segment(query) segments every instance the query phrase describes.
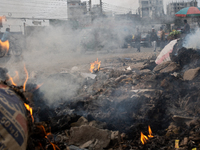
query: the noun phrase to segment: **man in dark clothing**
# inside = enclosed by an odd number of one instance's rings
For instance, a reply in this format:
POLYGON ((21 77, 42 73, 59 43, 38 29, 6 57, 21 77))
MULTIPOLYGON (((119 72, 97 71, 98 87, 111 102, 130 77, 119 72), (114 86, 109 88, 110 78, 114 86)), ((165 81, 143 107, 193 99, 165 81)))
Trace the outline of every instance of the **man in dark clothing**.
POLYGON ((189 34, 190 32, 190 26, 187 22, 187 20, 184 20, 184 26, 183 33, 185 34, 189 34))
POLYGON ((155 29, 152 29, 151 35, 150 36, 150 40, 151 40, 154 51, 155 52, 156 52, 157 44, 158 37, 155 31, 155 29))
POLYGON ((137 30, 136 34, 134 38, 136 46, 138 52, 140 52, 140 47, 141 37, 141 33, 139 32, 139 28, 137 28, 137 30))
POLYGON ((164 48, 165 44, 165 33, 162 26, 161 28, 160 26, 160 51, 164 48))

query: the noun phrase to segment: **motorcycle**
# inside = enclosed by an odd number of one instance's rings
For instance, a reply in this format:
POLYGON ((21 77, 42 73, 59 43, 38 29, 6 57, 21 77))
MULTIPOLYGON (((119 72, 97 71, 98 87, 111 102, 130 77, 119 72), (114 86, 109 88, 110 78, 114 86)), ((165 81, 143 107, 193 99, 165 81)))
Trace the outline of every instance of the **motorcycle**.
MULTIPOLYGON (((20 56, 22 53, 22 48, 20 44, 11 40, 9 42, 9 49, 8 50, 1 45, 0 46, 0 58, 4 57, 5 55, 9 55, 13 54, 15 56, 20 56)), ((3 43, 2 41, 1 43, 3 43)))

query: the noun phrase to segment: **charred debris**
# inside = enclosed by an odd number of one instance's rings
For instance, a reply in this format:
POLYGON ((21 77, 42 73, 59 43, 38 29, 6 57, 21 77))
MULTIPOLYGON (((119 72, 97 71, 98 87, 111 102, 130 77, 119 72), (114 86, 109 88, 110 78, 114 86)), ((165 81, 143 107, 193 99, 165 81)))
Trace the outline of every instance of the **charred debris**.
MULTIPOLYGON (((200 139, 200 92, 200 54, 197 50, 181 48, 176 56, 171 56, 171 61, 164 62, 158 65, 155 64, 155 55, 144 60, 137 60, 130 58, 110 59, 106 61, 107 64, 115 62, 123 67, 110 67, 102 66, 92 74, 82 74, 78 71, 71 73, 61 73, 51 76, 50 78, 62 77, 63 79, 70 78, 71 82, 79 82, 80 86, 75 95, 60 101, 61 104, 55 107, 47 106, 44 94, 38 89, 36 89, 36 85, 28 83, 26 92, 20 92, 20 87, 9 86, 10 88, 27 101, 33 109, 34 122, 32 119, 31 114, 27 111, 28 124, 29 128, 29 139, 27 145, 27 150, 38 150, 51 149, 70 150, 91 149, 100 150, 104 149, 115 150, 134 150, 138 149, 149 150, 154 150, 161 149, 166 150, 179 149, 183 150, 188 149, 199 149, 200 139), (133 66, 139 62, 144 64, 136 68, 129 66, 133 66)), ((5 80, 6 69, 1 69, 1 78, 5 80)))

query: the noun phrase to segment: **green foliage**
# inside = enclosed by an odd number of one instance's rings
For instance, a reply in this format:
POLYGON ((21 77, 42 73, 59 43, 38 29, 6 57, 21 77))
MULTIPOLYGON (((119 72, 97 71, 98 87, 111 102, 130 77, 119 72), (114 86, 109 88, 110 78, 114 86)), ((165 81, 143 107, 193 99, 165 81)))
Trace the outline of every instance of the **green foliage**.
POLYGON ((179 31, 175 30, 169 33, 171 34, 168 35, 172 36, 179 35, 182 33, 179 31))

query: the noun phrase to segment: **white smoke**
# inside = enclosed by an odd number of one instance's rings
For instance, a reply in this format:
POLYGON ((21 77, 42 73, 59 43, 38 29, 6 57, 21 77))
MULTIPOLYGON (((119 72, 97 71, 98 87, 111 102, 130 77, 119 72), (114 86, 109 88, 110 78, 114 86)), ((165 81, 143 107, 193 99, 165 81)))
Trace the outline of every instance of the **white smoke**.
POLYGON ((67 74, 65 77, 61 77, 58 75, 61 71, 65 71, 70 72, 70 69, 75 66, 78 66, 80 72, 85 72, 89 73, 90 63, 95 61, 98 58, 102 57, 98 51, 106 51, 107 55, 112 55, 115 50, 120 49, 123 45, 125 41, 124 40, 127 35, 132 35, 135 31, 135 26, 133 21, 131 25, 127 20, 116 20, 108 18, 103 18, 99 19, 95 19, 88 27, 80 28, 74 30, 67 22, 66 24, 62 23, 59 25, 55 26, 32 28, 27 28, 27 35, 25 43, 26 46, 23 48, 23 52, 22 56, 16 59, 13 55, 6 65, 12 77, 15 76, 15 71, 18 71, 22 81, 20 84, 22 85, 26 77, 23 69, 24 63, 29 73, 29 83, 33 81, 37 84, 45 83, 39 88, 44 94, 49 103, 54 105, 58 103, 58 100, 67 100, 71 97, 75 95, 77 91, 80 87, 80 79, 72 80, 67 74), (52 78, 51 75, 55 75, 57 77, 52 78), (91 52, 93 53, 91 58, 91 52), (112 51, 109 53, 107 52, 112 51))
POLYGON ((200 38, 199 40, 200 34, 200 30, 198 29, 197 28, 193 34, 190 34, 185 37, 185 39, 183 45, 183 47, 196 49, 200 49, 200 38))

